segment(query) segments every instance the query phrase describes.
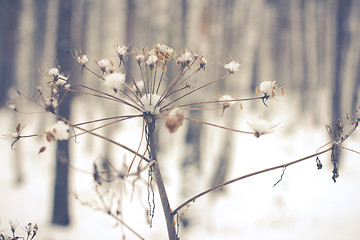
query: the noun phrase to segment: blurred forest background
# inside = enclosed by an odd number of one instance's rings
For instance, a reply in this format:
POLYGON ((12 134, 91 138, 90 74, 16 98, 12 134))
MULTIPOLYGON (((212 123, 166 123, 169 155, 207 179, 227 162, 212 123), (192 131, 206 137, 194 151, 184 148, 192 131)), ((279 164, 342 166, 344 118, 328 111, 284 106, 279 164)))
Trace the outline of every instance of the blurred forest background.
MULTIPOLYGON (((70 72, 71 80, 93 78, 86 73, 81 76, 79 66, 71 55, 71 51, 76 50, 88 54, 93 60, 116 55, 113 46, 115 42, 127 45, 134 50, 149 49, 158 43, 164 43, 178 51, 189 49, 201 52, 214 66, 230 60, 242 61, 242 68, 233 81, 224 82, 213 92, 207 92, 206 97, 215 98, 225 93, 238 96, 252 96, 257 85, 263 81, 277 81, 278 85, 284 87, 295 115, 291 119, 307 124, 319 126, 335 121, 346 113, 351 113, 359 106, 360 80, 360 0, 203 0, 199 1, 183 0, 58 0, 0 0, 0 104, 2 108, 1 118, 7 118, 13 129, 19 121, 25 121, 33 116, 20 116, 6 109, 8 103, 16 100, 11 88, 16 87, 29 96, 33 96, 38 85, 45 80, 44 74, 53 66, 61 66, 62 72, 70 72)), ((181 161, 181 165, 184 170, 180 179, 190 179, 192 174, 200 174, 202 165, 201 146, 205 142, 201 137, 202 126, 188 123, 183 142, 189 146, 181 161)), ((57 159, 54 204, 52 223, 66 226, 70 221, 67 196, 68 186, 68 168, 57 159)), ((223 153, 217 155, 213 175, 207 177, 204 186, 219 184, 225 180, 230 167, 231 155, 235 147, 230 137, 221 137, 223 153)), ((15 182, 22 185, 26 169, 22 168, 21 157, 12 152, 11 157, 15 159, 15 182)), ((185 184, 181 190, 184 196, 194 195, 199 189, 192 189, 192 183, 185 184)), ((72 102, 70 97, 60 110, 64 116, 70 117, 72 102)), ((225 116, 227 125, 235 126, 234 113, 229 111, 225 116)), ((102 145, 99 151, 104 158, 111 158, 111 153, 106 145, 102 145)), ((204 78, 214 75, 219 75, 220 67, 210 68, 208 74, 204 78)), ((20 109, 32 108, 28 101, 21 101, 20 109)), ((190 112, 192 118, 203 119, 200 112, 190 112)), ((68 145, 59 143, 58 149, 68 152, 68 145)), ((252 111, 264 106, 251 104, 252 111)), ((44 120, 39 119, 36 124, 45 125, 44 120)), ((130 69, 136 67, 134 63, 129 62, 130 69)), ((103 110, 108 114, 112 112, 111 108, 103 110)), ((96 108, 96 100, 90 103, 96 108)), ((184 218, 183 225, 189 221, 184 218)), ((90 109, 87 113, 92 118, 90 109)))

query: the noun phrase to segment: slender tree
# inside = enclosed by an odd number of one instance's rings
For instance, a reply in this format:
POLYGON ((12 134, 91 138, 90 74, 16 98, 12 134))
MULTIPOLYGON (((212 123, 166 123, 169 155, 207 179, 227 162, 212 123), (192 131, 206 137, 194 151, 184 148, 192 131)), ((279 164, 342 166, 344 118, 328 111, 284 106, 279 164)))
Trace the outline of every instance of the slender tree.
POLYGON ((332 122, 336 123, 339 118, 341 118, 342 110, 341 106, 342 102, 342 93, 341 95, 342 86, 341 82, 342 78, 342 71, 344 64, 345 59, 345 55, 349 41, 350 37, 348 27, 348 22, 350 14, 350 10, 352 5, 352 0, 344 0, 338 2, 337 11, 336 33, 335 50, 335 71, 332 90, 332 110, 333 108, 332 117, 332 122))
POLYGON ((3 107, 7 99, 7 92, 10 86, 14 83, 15 73, 15 62, 17 43, 17 34, 21 1, 19 0, 2 0, 0 3, 0 28, 2 35, 0 39, 0 103, 0 107, 3 107))
MULTIPOLYGON (((53 224, 66 226, 70 223, 68 191, 69 177, 69 172, 68 168, 69 160, 69 146, 68 141, 58 141, 56 155, 56 170, 55 177, 54 196, 52 222, 53 224)), ((56 44, 56 48, 57 60, 62 72, 70 71, 73 60, 70 51, 72 47, 71 33, 72 5, 72 0, 63 0, 59 1, 58 14, 58 24, 56 44)), ((70 111, 71 99, 68 95, 63 101, 58 110, 58 113, 70 120, 70 111)))

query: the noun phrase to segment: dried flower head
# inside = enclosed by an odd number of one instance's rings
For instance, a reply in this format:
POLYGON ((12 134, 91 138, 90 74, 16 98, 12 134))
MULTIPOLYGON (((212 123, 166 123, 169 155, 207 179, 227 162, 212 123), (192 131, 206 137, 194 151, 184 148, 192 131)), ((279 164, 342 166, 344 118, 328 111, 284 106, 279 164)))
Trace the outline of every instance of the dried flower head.
POLYGON ((184 114, 182 110, 178 108, 175 108, 171 110, 169 114, 166 118, 166 126, 168 130, 172 133, 176 132, 179 127, 182 126, 184 119, 184 114))
POLYGON ((219 103, 224 107, 222 108, 227 108, 234 104, 233 100, 234 100, 231 96, 227 95, 223 95, 219 100, 219 103))
POLYGON ((111 61, 107 59, 102 59, 98 61, 97 60, 97 64, 99 68, 100 68, 102 72, 106 72, 106 68, 111 64, 111 61))
POLYGON ((258 138, 259 137, 262 135, 272 133, 279 124, 274 124, 270 121, 262 118, 258 118, 258 119, 251 121, 253 122, 248 122, 248 124, 253 131, 254 131, 254 136, 258 138))
POLYGON ((11 131, 5 135, 1 136, 1 138, 10 142, 11 142, 11 147, 12 149, 15 144, 15 143, 19 141, 21 137, 21 133, 23 130, 25 126, 22 124, 18 124, 15 129, 15 131, 11 131))
POLYGON ((205 68, 207 63, 207 59, 205 57, 201 57, 200 60, 200 69, 204 70, 205 72, 205 68))
POLYGON ((276 81, 265 81, 261 83, 260 84, 257 88, 256 91, 257 94, 263 93, 266 97, 275 97, 276 93, 277 87, 276 81))
POLYGON ((120 46, 118 43, 114 43, 116 44, 114 45, 117 53, 121 61, 122 60, 123 60, 125 55, 127 54, 128 47, 127 47, 124 45, 120 46))
POLYGON ((37 233, 38 229, 38 225, 37 224, 33 225, 32 223, 29 223, 23 228, 24 230, 27 234, 27 239, 33 239, 37 233))
POLYGON ((160 43, 156 45, 157 54, 159 62, 163 62, 167 60, 171 60, 172 59, 172 55, 174 51, 173 49, 164 44, 160 44, 160 43))
POLYGON ((125 83, 125 74, 117 72, 115 72, 106 76, 105 79, 104 84, 115 92, 117 92, 122 88, 124 83, 125 83))
POLYGON ((12 240, 13 238, 7 235, 0 234, 0 239, 3 240, 12 240))
POLYGON ((79 63, 83 66, 85 66, 89 61, 88 57, 86 56, 88 55, 79 55, 81 56, 77 56, 77 62, 79 63))
POLYGON ((183 67, 189 66, 190 62, 193 60, 194 56, 190 51, 186 50, 185 51, 177 60, 177 61, 175 62, 183 67))
POLYGON ((59 121, 53 125, 51 127, 50 126, 46 132, 46 138, 49 142, 57 140, 67 140, 70 136, 70 126, 63 122, 63 121, 59 121))
POLYGON ((56 80, 53 81, 55 82, 57 86, 61 86, 69 88, 67 87, 71 86, 66 84, 68 84, 68 77, 60 74, 61 75, 58 75, 56 80))
POLYGON ((112 61, 110 61, 110 63, 105 69, 106 72, 111 74, 112 73, 116 71, 116 67, 114 62, 112 61))
POLYGON ((49 69, 48 73, 54 77, 57 77, 59 74, 59 69, 55 67, 50 69, 49 69))
POLYGON ((240 67, 240 64, 234 61, 229 62, 231 63, 224 64, 224 68, 229 71, 229 73, 233 74, 234 72, 239 71, 240 67))
POLYGON ((148 60, 147 58, 146 64, 149 65, 150 69, 153 69, 156 64, 158 60, 158 58, 155 54, 151 54, 150 56, 149 54, 148 60))
POLYGON ((14 220, 9 220, 9 223, 11 231, 13 234, 14 236, 17 226, 18 228, 19 222, 15 220, 13 221, 14 220))
POLYGON ((145 55, 143 54, 139 54, 135 57, 136 59, 136 60, 138 63, 139 65, 142 61, 143 63, 145 59, 145 55))

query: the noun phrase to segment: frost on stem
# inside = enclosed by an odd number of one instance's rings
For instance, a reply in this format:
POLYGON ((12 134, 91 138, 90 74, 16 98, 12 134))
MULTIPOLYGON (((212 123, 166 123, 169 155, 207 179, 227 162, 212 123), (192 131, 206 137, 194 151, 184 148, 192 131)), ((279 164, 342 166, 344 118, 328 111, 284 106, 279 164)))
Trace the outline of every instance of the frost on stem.
POLYGON ((168 130, 172 133, 176 132, 179 127, 182 126, 184 119, 184 114, 182 110, 178 108, 173 108, 170 113, 166 118, 166 126, 168 130))
POLYGON ((224 68, 229 71, 230 74, 234 74, 232 73, 239 71, 240 67, 240 64, 234 61, 229 62, 231 63, 224 64, 224 68))
POLYGON ((274 124, 270 121, 262 118, 258 118, 258 119, 251 121, 253 122, 248 122, 248 124, 253 131, 255 132, 254 135, 254 136, 258 138, 262 135, 272 133, 279 124, 274 124))
POLYGON ((50 112, 52 112, 56 109, 58 105, 57 98, 51 96, 49 97, 48 97, 44 99, 45 109, 46 110, 50 112))
POLYGON ((70 136, 70 126, 68 125, 62 121, 58 121, 58 122, 51 126, 45 133, 47 141, 50 142, 58 140, 67 140, 70 136))
POLYGON ((104 83, 108 88, 112 89, 115 93, 119 91, 123 86, 123 85, 125 82, 125 74, 117 72, 115 72, 110 74, 105 77, 104 83))

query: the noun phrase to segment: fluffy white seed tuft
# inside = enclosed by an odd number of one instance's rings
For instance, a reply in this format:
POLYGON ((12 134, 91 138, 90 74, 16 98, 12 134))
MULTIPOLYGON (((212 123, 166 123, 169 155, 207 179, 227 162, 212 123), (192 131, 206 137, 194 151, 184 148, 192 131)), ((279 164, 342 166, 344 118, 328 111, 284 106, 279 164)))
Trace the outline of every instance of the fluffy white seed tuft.
POLYGON ((276 93, 277 86, 276 81, 265 81, 261 83, 260 83, 259 87, 258 87, 261 92, 266 96, 271 97, 275 97, 276 93))
POLYGON ((106 59, 102 59, 98 61, 97 60, 97 64, 102 71, 105 72, 107 67, 111 64, 110 60, 106 59))
POLYGON ((80 55, 82 56, 78 56, 77 59, 78 63, 79 63, 83 66, 85 66, 89 61, 88 57, 86 56, 88 55, 80 55))
POLYGON ((270 121, 262 118, 258 118, 258 119, 251 121, 253 122, 248 122, 248 124, 253 131, 255 132, 254 135, 254 136, 259 137, 262 135, 272 133, 279 124, 274 124, 270 121))
POLYGON ((153 94, 152 95, 148 94, 145 94, 141 99, 141 101, 143 105, 144 110, 147 112, 155 113, 159 113, 159 106, 156 105, 160 99, 161 97, 161 96, 153 94))
POLYGON ((125 74, 117 72, 115 72, 106 76, 105 78, 104 85, 111 89, 115 92, 116 92, 121 89, 125 81, 125 74))
POLYGON ((194 56, 190 51, 186 50, 185 51, 179 58, 178 58, 176 62, 177 64, 181 64, 184 68, 184 66, 188 66, 192 60, 194 56))
POLYGON ((229 62, 231 63, 224 64, 224 68, 228 70, 231 74, 237 71, 239 71, 240 67, 240 64, 234 61, 229 62))
POLYGON ((228 108, 229 106, 234 104, 234 101, 231 100, 235 100, 230 96, 228 95, 224 95, 218 100, 221 102, 219 102, 224 108, 228 108))
POLYGON ((49 69, 48 73, 53 76, 55 76, 55 77, 59 75, 59 69, 57 68, 52 68, 50 69, 49 69))
POLYGON ((58 121, 58 122, 51 126, 48 130, 46 136, 47 134, 47 139, 49 134, 51 134, 51 140, 67 140, 70 136, 70 126, 65 123, 62 121, 58 121))
POLYGON ((124 57, 127 53, 128 48, 127 47, 123 45, 124 46, 121 46, 116 43, 115 44, 115 48, 117 53, 120 58, 124 57))
POLYGON ((150 68, 154 68, 154 67, 158 60, 158 57, 155 55, 150 55, 147 60, 146 62, 147 66, 148 64, 150 68))

